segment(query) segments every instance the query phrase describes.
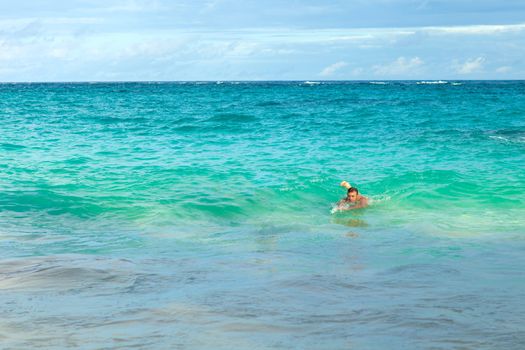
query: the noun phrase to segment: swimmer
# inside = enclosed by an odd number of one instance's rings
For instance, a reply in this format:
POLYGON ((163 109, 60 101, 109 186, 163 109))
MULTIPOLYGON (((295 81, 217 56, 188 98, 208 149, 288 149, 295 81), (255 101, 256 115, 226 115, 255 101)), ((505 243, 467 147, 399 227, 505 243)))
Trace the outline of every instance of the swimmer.
POLYGON ((347 188, 347 196, 339 201, 337 204, 337 210, 350 210, 355 209, 364 208, 368 206, 368 198, 363 196, 359 194, 358 188, 353 187, 346 181, 342 181, 340 186, 347 188))

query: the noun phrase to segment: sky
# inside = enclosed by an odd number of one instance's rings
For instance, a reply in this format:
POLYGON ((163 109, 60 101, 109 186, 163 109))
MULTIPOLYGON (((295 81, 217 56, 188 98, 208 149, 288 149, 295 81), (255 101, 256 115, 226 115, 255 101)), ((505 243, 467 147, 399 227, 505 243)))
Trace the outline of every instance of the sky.
POLYGON ((124 81, 223 80, 405 80, 525 79, 525 1, 521 0, 282 0, 149 0, 72 0, 26 1, 0 0, 0 81, 124 81))

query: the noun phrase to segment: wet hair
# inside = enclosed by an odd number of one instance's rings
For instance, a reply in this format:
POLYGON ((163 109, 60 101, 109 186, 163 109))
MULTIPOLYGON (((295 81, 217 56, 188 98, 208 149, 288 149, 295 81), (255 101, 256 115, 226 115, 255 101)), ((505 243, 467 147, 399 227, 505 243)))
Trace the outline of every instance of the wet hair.
POLYGON ((358 196, 359 192, 358 189, 354 187, 350 187, 347 191, 347 195, 352 192, 355 192, 358 196))

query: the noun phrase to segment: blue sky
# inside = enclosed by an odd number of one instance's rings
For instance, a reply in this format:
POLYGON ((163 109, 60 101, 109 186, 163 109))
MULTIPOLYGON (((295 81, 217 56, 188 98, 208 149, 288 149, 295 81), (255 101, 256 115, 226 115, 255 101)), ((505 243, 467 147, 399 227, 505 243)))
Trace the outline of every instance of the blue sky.
POLYGON ((251 0, 244 1, 222 0, 146 1, 138 0, 0 1, 0 81, 90 81, 165 80, 287 80, 374 79, 525 79, 525 0, 492 1, 486 0, 365 0, 303 1, 251 0))

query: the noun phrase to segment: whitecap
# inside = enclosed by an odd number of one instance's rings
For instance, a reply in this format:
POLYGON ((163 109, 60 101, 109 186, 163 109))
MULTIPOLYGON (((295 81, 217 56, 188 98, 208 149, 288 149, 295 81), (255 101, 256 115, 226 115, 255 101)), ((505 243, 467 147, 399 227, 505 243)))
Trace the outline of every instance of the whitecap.
POLYGON ((436 84, 448 84, 448 82, 447 81, 439 80, 437 81, 420 81, 415 84, 421 85, 420 84, 426 85, 425 84, 429 85, 436 84))
POLYGON ((391 196, 385 195, 375 195, 369 197, 369 201, 370 205, 385 202, 391 200, 391 196))
POLYGON ((519 136, 513 137, 494 135, 492 135, 488 138, 500 141, 506 143, 525 143, 525 136, 519 136))

